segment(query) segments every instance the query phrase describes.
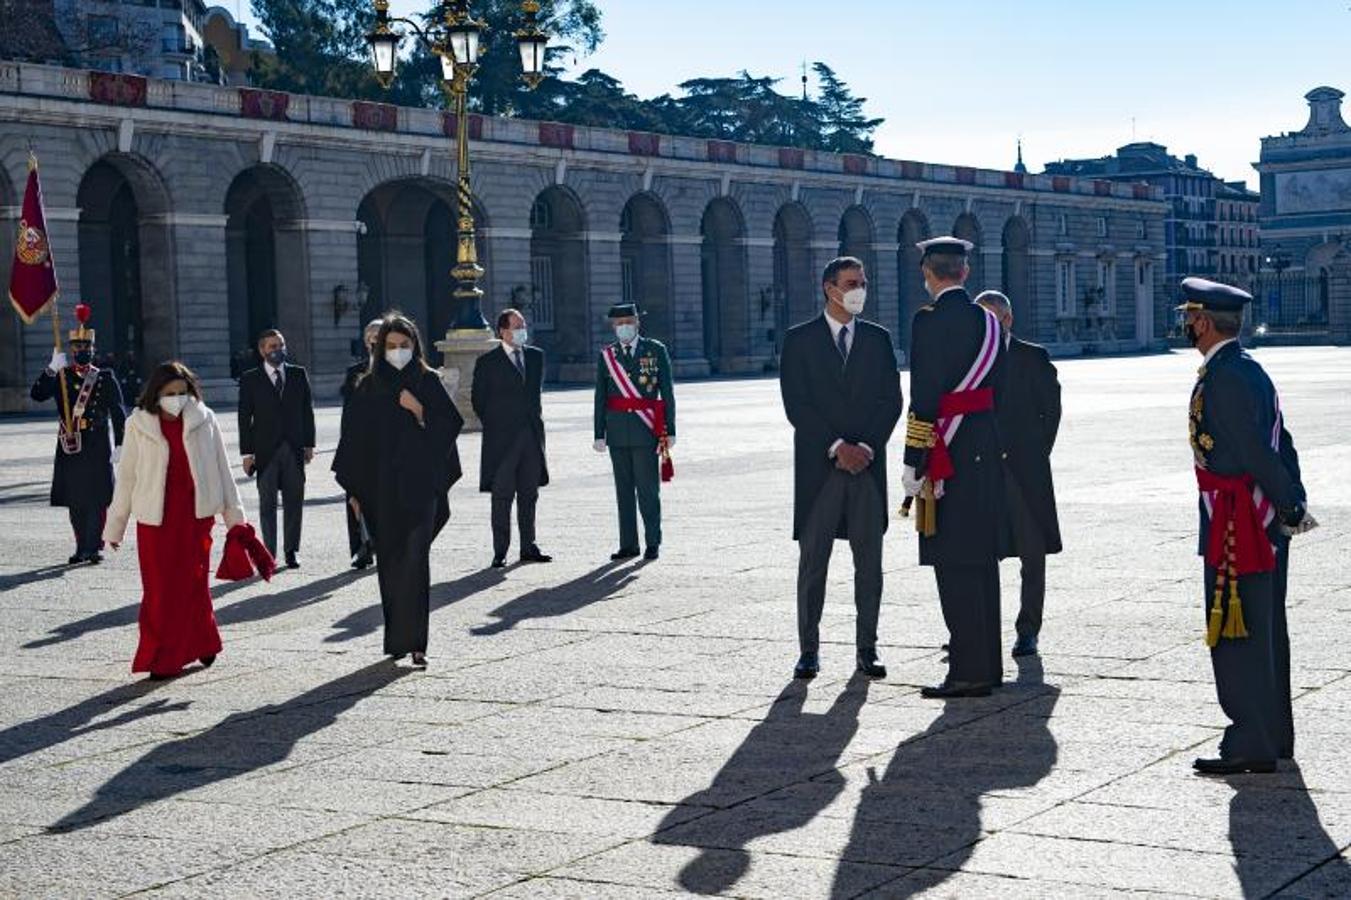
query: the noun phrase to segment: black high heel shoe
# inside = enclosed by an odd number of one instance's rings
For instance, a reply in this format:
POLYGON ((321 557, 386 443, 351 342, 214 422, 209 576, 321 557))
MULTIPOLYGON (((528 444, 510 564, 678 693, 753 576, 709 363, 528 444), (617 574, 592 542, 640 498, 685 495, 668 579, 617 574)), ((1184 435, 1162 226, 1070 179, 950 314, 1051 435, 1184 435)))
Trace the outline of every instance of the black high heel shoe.
POLYGON ((411 655, 411 662, 413 666, 420 668, 427 668, 427 659, 424 653, 415 651, 411 655))

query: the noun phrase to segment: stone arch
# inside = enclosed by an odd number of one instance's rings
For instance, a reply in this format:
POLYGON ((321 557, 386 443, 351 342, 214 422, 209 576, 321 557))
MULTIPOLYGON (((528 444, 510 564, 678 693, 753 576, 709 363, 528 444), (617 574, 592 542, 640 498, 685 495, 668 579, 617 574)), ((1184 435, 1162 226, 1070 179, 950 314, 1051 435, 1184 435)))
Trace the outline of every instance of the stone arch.
MULTIPOLYGON (((436 363, 439 353, 434 344, 447 331, 457 310, 453 294, 456 286, 451 271, 455 265, 457 244, 456 195, 454 186, 445 180, 406 176, 378 184, 361 199, 356 216, 363 229, 357 239, 358 281, 365 289, 365 299, 352 327, 360 330, 366 322, 391 309, 400 309, 420 324, 429 357, 436 363)), ((487 249, 483 234, 487 221, 477 203, 473 206, 477 256, 486 273, 479 285, 489 297, 487 249)))
POLYGON ((1031 229, 1021 216, 1012 216, 1005 222, 1002 234, 1001 279, 1002 290, 1010 299, 1013 310, 1015 331, 1023 335, 1032 336, 1037 335, 1035 299, 1032 295, 1032 284, 1030 254, 1031 229))
POLYGON ((702 249, 701 269, 704 351, 713 375, 736 369, 738 355, 745 354, 748 335, 748 283, 745 246, 746 229, 743 214, 734 200, 718 196, 706 206, 701 222, 702 249))
MULTIPOLYGON (((21 326, 18 316, 7 314, 0 316, 0 411, 16 411, 24 408, 26 398, 21 326)), ((18 198, 6 172, 0 167, 0 282, 8 286, 14 251, 13 242, 17 232, 18 198)))
POLYGON ((969 293, 973 296, 985 288, 985 279, 981 223, 973 213, 965 212, 958 216, 954 223, 952 235, 971 242, 974 246, 970 255, 970 276, 967 283, 969 293))
POLYGON ((575 193, 565 186, 553 184, 536 195, 530 210, 531 243, 530 252, 532 287, 525 311, 532 323, 535 340, 546 352, 550 378, 556 378, 561 369, 591 362, 591 317, 589 313, 585 235, 587 227, 584 206, 575 193))
POLYGON ((660 198, 651 192, 640 192, 629 198, 620 215, 619 228, 621 235, 621 295, 624 301, 637 304, 643 315, 643 330, 651 336, 664 342, 675 354, 675 334, 672 304, 671 265, 669 237, 671 233, 670 217, 660 198))
POLYGON ((773 222, 773 257, 775 320, 775 347, 777 352, 789 327, 810 317, 817 304, 818 292, 815 282, 811 241, 813 225, 808 210, 799 202, 789 202, 779 208, 773 222))
POLYGON ((277 327, 285 334, 292 357, 308 362, 311 322, 307 245, 304 229, 306 212, 302 190, 288 171, 274 164, 256 164, 238 173, 230 184, 225 196, 227 271, 230 347, 244 368, 256 361, 252 355, 259 332, 267 328, 277 327))
POLYGON ((897 256, 899 291, 899 307, 898 340, 901 347, 908 349, 913 317, 923 305, 929 302, 920 268, 921 253, 916 244, 930 237, 929 221, 919 209, 911 208, 904 213, 898 227, 898 245, 897 256))
POLYGON ((841 216, 838 229, 839 254, 852 256, 862 260, 870 277, 874 276, 876 268, 873 247, 875 240, 875 229, 871 215, 863 206, 853 205, 845 210, 841 216))
POLYGON ((95 160, 83 174, 75 198, 80 211, 77 231, 81 295, 80 299, 92 307, 99 354, 111 353, 119 363, 131 359, 142 374, 148 366, 177 356, 177 320, 172 238, 168 221, 170 206, 168 191, 159 173, 147 161, 127 153, 108 153, 95 160))

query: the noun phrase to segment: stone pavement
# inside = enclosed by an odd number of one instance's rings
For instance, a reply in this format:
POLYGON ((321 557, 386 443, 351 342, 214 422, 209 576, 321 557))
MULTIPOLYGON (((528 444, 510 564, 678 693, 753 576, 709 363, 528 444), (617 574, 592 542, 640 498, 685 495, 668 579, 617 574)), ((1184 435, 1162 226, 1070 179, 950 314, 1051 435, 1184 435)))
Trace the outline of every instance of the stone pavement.
MULTIPOLYGON (((45 506, 52 422, 0 421, 0 428, 0 782, 0 896, 345 896, 642 897, 689 891, 749 897, 1350 896, 1351 694, 1349 534, 1351 517, 1351 349, 1260 350, 1281 391, 1321 529, 1296 542, 1290 588, 1298 762, 1275 776, 1206 780, 1191 775, 1191 757, 1214 750, 1221 725, 1205 652, 1185 407, 1197 360, 1193 354, 1060 362, 1067 411, 1055 463, 1067 553, 1052 560, 1042 661, 1009 670, 1014 682, 988 700, 941 703, 918 698, 917 687, 940 678, 943 628, 931 574, 915 566, 915 538, 904 522, 888 534, 882 634, 890 678, 870 685, 852 679, 851 563, 839 544, 826 614, 823 675, 807 687, 793 684, 795 547, 790 540, 791 445, 773 381, 707 382, 682 386, 676 480, 665 492, 668 542, 659 563, 608 565, 616 541, 607 461, 590 450, 588 393, 554 392, 545 398, 555 484, 543 493, 540 540, 556 564, 488 571, 488 502, 467 479, 452 491, 453 520, 434 551, 431 669, 420 674, 382 660, 375 576, 348 572, 340 496, 328 472, 338 412, 321 414, 321 457, 311 471, 302 571, 214 589, 226 648, 214 668, 157 685, 130 676, 139 585, 131 546, 98 568, 68 569, 65 513, 45 506)), ((1006 644, 1016 605, 1016 565, 1004 567, 1006 644)), ((478 438, 461 442, 467 470, 477 470, 478 438)))

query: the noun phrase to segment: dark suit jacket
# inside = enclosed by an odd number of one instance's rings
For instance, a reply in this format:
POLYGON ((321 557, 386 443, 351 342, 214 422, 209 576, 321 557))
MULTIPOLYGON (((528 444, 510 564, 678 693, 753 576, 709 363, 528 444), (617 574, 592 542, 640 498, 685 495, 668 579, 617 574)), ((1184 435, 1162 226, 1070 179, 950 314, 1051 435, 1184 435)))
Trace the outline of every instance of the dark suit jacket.
MULTIPOLYGON (((1204 367, 1193 392, 1191 412, 1193 450, 1212 473, 1224 476, 1250 475, 1279 512, 1267 532, 1274 543, 1286 540, 1279 530, 1281 515, 1306 502, 1297 452, 1280 412, 1277 391, 1262 367, 1236 341, 1221 348, 1204 367)), ((1210 519, 1203 502, 1198 501, 1200 514, 1199 553, 1204 554, 1209 534, 1210 519)))
MULTIPOLYGON (((523 378, 506 352, 498 348, 481 355, 476 361, 471 392, 471 403, 483 426, 483 435, 480 472, 480 491, 491 492, 493 478, 502 460, 511 450, 522 433, 530 433, 538 446, 543 461, 545 446, 545 433, 542 418, 541 395, 545 356, 543 350, 528 345, 522 353, 526 372, 523 378)), ((546 464, 542 462, 539 486, 547 485, 549 480, 546 464)))
POLYGON ((1061 392, 1056 370, 1045 348, 1014 337, 1009 341, 1004 385, 996 412, 1007 474, 1014 478, 1043 535, 1048 553, 1058 553, 1062 550, 1050 460, 1061 416, 1061 392))
MULTIPOLYGON (((882 495, 881 516, 874 526, 885 532, 889 520, 886 499, 887 443, 904 407, 897 362, 889 332, 881 326, 858 318, 847 365, 843 365, 824 314, 787 331, 781 356, 780 388, 786 413, 794 429, 795 472, 793 537, 797 540, 818 495, 836 464, 827 454, 837 438, 849 443, 867 443, 874 453, 874 462, 860 477, 872 477, 882 495)), ((841 522, 837 537, 846 538, 850 527, 866 523, 841 522)))
MULTIPOLYGON (((999 431, 994 411, 966 415, 949 449, 956 475, 945 482, 945 494, 937 503, 937 534, 930 538, 920 537, 920 562, 924 565, 947 564, 983 564, 997 560, 1005 547, 1004 510, 1006 505, 999 431)), ((942 395, 953 391, 968 371, 980 351, 985 333, 985 315, 961 288, 945 291, 938 299, 916 312, 911 330, 911 412, 919 420, 935 423, 942 395)), ((1006 351, 1000 338, 992 371, 978 387, 993 387, 997 409, 1001 401, 1006 351)), ((904 461, 924 476, 929 451, 907 446, 904 461)))
POLYGON ((265 470, 284 442, 299 459, 303 454, 303 449, 315 447, 315 424, 312 395, 306 371, 303 367, 285 363, 283 367, 284 389, 280 398, 264 367, 249 370, 242 375, 239 384, 238 422, 241 455, 254 455, 257 472, 265 470))

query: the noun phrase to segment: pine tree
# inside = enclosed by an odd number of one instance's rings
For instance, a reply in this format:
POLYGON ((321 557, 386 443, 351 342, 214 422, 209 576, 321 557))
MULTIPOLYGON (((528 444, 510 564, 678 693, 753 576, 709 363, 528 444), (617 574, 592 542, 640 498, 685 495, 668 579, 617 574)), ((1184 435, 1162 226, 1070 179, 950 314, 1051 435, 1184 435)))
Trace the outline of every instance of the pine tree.
POLYGON ((863 108, 866 98, 856 98, 845 84, 827 64, 817 61, 812 67, 818 78, 819 98, 816 103, 819 108, 819 118, 822 128, 822 149, 842 153, 871 153, 873 148, 872 134, 885 120, 881 118, 869 118, 864 115, 863 108))

